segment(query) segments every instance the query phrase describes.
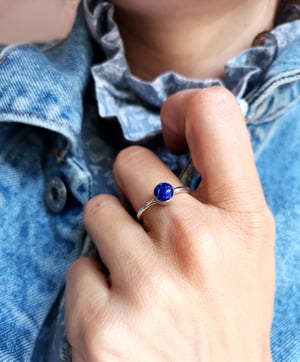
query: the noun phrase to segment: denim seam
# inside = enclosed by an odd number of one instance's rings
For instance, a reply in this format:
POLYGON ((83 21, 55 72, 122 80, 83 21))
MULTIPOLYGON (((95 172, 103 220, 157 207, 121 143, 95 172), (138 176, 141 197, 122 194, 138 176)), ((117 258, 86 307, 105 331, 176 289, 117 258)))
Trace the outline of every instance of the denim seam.
POLYGON ((296 81, 300 80, 300 74, 298 70, 295 74, 295 71, 290 71, 292 72, 287 72, 286 75, 272 78, 264 84, 257 96, 250 100, 249 105, 252 107, 256 107, 263 102, 264 99, 277 88, 282 85, 283 85, 296 81))
POLYGON ((266 117, 265 116, 263 121, 262 121, 255 119, 251 120, 251 124, 260 124, 272 122, 275 119, 283 115, 287 110, 287 109, 291 107, 299 102, 300 97, 300 93, 298 96, 293 99, 289 102, 285 104, 286 105, 273 113, 266 117))
MULTIPOLYGON (((36 43, 23 43, 11 46, 6 50, 0 59, 0 65, 5 62, 8 57, 15 51, 20 49, 24 49, 28 48, 37 49, 43 53, 49 52, 50 51, 56 48, 62 44, 67 40, 67 38, 65 39, 57 40, 47 43, 42 44, 36 43)), ((2 50, 6 49, 4 47, 2 50)))
POLYGON ((277 123, 275 122, 273 122, 267 132, 264 133, 264 136, 260 141, 256 150, 255 151, 255 158, 256 162, 259 160, 260 156, 265 148, 267 147, 269 143, 268 141, 272 136, 276 130, 278 128, 276 127, 277 123))
MULTIPOLYGON (((59 125, 63 125, 63 122, 59 120, 53 119, 50 118, 43 115, 32 112, 15 110, 3 109, 0 108, 0 114, 14 114, 18 116, 24 116, 35 117, 38 119, 59 125)), ((68 132, 63 132, 60 130, 48 128, 43 124, 34 124, 32 120, 31 119, 31 123, 26 125, 35 126, 33 125, 45 128, 64 135, 69 139, 69 135, 66 133, 68 132)), ((77 135, 73 129, 69 128, 68 129, 71 134, 71 138, 70 142, 75 144, 75 141, 77 137, 77 135)), ((23 124, 27 124, 24 121, 23 124)))
POLYGON ((258 93, 258 95, 252 99, 250 97, 249 104, 249 110, 247 118, 251 119, 250 124, 257 124, 266 123, 272 121, 276 117, 281 115, 285 110, 291 106, 299 100, 299 96, 295 97, 284 106, 267 117, 264 117, 263 123, 259 119, 251 118, 251 113, 253 117, 258 112, 256 112, 259 107, 259 105, 263 103, 267 97, 274 93, 274 90, 282 85, 285 85, 300 80, 300 75, 299 71, 291 71, 293 72, 288 72, 283 76, 271 78, 268 82, 266 82, 258 93))
POLYGON ((4 53, 0 59, 0 65, 5 62, 5 61, 9 56, 10 54, 16 50, 28 48, 32 47, 32 45, 28 43, 24 44, 21 44, 14 46, 10 48, 4 53))
POLYGON ((39 44, 33 44, 34 49, 35 48, 38 48, 41 52, 45 53, 51 51, 56 48, 65 43, 68 38, 63 39, 59 40, 58 40, 50 42, 51 43, 46 43, 41 47, 40 48, 39 44))
POLYGON ((14 110, 6 109, 0 109, 0 113, 9 114, 7 113, 12 113, 18 115, 24 115, 32 117, 32 116, 46 121, 59 123, 59 121, 50 118, 33 112, 23 111, 14 110))

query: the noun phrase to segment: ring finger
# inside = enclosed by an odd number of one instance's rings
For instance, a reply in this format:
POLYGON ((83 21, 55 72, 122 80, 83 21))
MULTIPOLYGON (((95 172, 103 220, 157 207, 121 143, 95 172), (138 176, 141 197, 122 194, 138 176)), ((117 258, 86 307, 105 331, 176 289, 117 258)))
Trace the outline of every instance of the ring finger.
MULTIPOLYGON (((137 213, 148 201, 154 199, 153 191, 156 186, 162 182, 167 183, 175 187, 182 186, 182 184, 175 174, 171 171, 150 151, 142 147, 133 146, 122 151, 118 156, 115 162, 114 169, 114 174, 117 185, 120 191, 130 202, 137 213)), ((146 229, 160 229, 165 219, 169 219, 172 213, 178 214, 178 205, 179 199, 193 199, 187 193, 181 192, 173 201, 162 206, 155 203, 150 207, 143 210, 141 217, 143 224, 146 229)), ((186 204, 181 202, 181 207, 186 204)))

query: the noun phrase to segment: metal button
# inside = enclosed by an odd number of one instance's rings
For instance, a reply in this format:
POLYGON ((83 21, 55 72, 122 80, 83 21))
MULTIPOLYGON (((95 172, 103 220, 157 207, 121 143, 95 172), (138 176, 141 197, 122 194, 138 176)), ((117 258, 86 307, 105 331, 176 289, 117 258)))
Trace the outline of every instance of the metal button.
POLYGON ((45 201, 47 206, 50 211, 54 213, 58 213, 62 211, 64 208, 66 204, 67 200, 67 189, 64 183, 61 178, 57 177, 52 177, 49 181, 46 186, 45 193, 45 201))

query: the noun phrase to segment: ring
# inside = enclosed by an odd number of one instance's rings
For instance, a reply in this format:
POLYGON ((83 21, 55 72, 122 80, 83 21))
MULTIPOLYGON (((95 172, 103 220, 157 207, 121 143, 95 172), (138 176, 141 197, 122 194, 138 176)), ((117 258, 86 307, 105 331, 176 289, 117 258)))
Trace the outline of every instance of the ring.
POLYGON ((188 187, 184 186, 180 186, 174 187, 168 183, 159 183, 154 189, 153 193, 154 197, 150 200, 143 204, 137 213, 137 220, 141 220, 142 215, 147 209, 156 204, 163 205, 165 205, 169 203, 173 199, 176 194, 181 193, 191 193, 191 189, 188 187))

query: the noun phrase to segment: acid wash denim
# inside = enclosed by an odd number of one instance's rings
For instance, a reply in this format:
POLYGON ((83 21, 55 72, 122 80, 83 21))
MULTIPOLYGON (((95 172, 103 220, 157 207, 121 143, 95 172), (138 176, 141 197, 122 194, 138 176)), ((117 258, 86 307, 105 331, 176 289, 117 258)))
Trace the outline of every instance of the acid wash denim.
POLYGON ((64 339, 63 320, 63 293, 65 272, 69 264, 82 253, 85 235, 81 219, 83 206, 92 195, 103 192, 114 192, 111 171, 112 162, 118 150, 127 144, 143 144, 152 148, 176 173, 182 166, 182 159, 169 154, 161 144, 159 110, 165 98, 177 91, 190 88, 201 88, 217 84, 227 87, 235 94, 242 107, 250 134, 257 165, 267 202, 275 217, 277 226, 276 247, 276 287, 275 310, 272 332, 272 352, 274 361, 300 361, 300 221, 300 22, 285 24, 272 31, 278 44, 277 54, 273 43, 248 49, 226 64, 224 83, 217 79, 191 80, 171 72, 162 75, 152 82, 144 82, 131 74, 124 53, 122 42, 113 18, 113 8, 109 3, 84 1, 83 5, 89 29, 96 42, 95 49, 100 48, 106 59, 92 61, 91 41, 80 9, 77 20, 69 37, 64 42, 52 44, 17 44, 2 48, 0 56, 0 361, 70 361, 70 353, 64 339))
POLYGON ((90 197, 90 176, 77 160, 75 154, 77 138, 80 131, 82 116, 82 95, 90 76, 90 68, 92 53, 82 12, 75 25, 76 29, 65 42, 49 44, 18 44, 3 48, 0 54, 0 244, 0 362, 29 361, 38 334, 51 306, 62 288, 67 267, 80 253, 83 235, 83 229, 81 221, 82 206, 90 197), (56 195, 62 188, 57 189, 51 186, 55 180, 63 181, 68 188, 65 206, 60 212, 52 212, 60 202, 56 195), (45 201, 45 190, 54 198, 45 201))

